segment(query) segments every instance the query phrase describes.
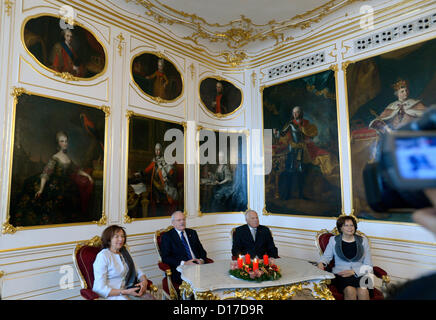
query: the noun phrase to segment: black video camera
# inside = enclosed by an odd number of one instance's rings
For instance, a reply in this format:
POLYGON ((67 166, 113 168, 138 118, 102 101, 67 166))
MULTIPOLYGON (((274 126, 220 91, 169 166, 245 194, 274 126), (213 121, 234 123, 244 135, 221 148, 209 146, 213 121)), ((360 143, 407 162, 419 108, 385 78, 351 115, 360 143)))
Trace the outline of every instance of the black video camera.
POLYGON ((416 209, 433 206, 422 190, 429 188, 436 188, 436 107, 431 107, 420 118, 405 125, 392 132, 384 134, 380 140, 380 149, 374 162, 366 165, 363 172, 363 177, 367 202, 374 211, 379 212, 397 211, 393 209, 416 209))

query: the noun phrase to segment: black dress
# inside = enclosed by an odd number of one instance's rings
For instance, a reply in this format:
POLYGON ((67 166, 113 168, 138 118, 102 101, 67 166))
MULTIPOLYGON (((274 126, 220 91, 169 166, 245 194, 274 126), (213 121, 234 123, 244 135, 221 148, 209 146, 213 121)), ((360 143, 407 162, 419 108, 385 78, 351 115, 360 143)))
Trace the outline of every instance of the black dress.
MULTIPOLYGON (((339 275, 336 275, 336 277, 332 282, 338 290, 338 291, 343 293, 344 289, 348 286, 351 286, 356 288, 360 287, 360 283, 361 277, 351 276, 347 277, 343 277, 339 275)), ((342 241, 342 253, 343 251, 345 257, 350 260, 356 256, 357 250, 357 246, 356 241, 350 242, 348 242, 342 241)))

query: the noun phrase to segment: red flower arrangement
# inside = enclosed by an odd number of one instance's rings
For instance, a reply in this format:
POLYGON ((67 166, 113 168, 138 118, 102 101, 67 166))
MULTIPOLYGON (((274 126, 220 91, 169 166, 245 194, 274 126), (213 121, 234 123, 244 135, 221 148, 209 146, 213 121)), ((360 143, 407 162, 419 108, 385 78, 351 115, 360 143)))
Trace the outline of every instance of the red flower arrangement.
POLYGON ((229 274, 237 278, 250 281, 254 281, 258 282, 276 280, 281 277, 280 269, 281 268, 274 264, 274 259, 269 259, 269 264, 264 264, 262 260, 257 261, 256 259, 247 264, 243 264, 241 268, 238 267, 238 261, 231 261, 230 267, 229 274))

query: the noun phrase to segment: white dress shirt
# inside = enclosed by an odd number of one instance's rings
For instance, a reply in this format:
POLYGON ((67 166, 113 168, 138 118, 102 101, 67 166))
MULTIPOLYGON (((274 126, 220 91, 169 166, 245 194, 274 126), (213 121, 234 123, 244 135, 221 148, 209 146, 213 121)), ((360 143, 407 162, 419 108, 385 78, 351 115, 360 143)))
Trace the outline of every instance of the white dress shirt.
MULTIPOLYGON (((125 278, 128 271, 128 267, 121 254, 112 253, 108 248, 102 250, 97 254, 96 259, 93 265, 94 275, 95 278, 92 290, 94 291, 104 298, 114 300, 125 300, 129 299, 128 296, 123 295, 117 296, 108 296, 112 289, 125 289, 125 278)), ((138 268, 134 262, 138 280, 142 275, 146 275, 138 268)))

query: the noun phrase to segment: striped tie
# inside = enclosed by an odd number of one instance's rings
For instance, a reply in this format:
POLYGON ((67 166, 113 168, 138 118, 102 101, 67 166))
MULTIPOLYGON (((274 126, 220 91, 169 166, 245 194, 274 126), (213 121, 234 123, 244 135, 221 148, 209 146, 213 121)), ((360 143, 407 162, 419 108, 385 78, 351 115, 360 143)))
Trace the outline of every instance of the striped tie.
POLYGON ((181 232, 181 236, 182 242, 185 248, 188 258, 189 261, 190 259, 191 261, 192 257, 189 247, 188 243, 184 235, 184 232, 181 232))

